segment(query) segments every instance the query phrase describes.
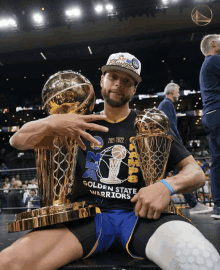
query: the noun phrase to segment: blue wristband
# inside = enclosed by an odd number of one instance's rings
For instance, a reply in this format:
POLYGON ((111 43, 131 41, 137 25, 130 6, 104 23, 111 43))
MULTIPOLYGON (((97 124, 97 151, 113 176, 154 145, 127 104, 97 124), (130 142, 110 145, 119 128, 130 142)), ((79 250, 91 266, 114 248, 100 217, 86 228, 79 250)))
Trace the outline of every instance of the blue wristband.
POLYGON ((163 179, 159 181, 162 182, 169 190, 171 194, 171 197, 174 193, 174 190, 173 189, 168 182, 167 182, 163 179))

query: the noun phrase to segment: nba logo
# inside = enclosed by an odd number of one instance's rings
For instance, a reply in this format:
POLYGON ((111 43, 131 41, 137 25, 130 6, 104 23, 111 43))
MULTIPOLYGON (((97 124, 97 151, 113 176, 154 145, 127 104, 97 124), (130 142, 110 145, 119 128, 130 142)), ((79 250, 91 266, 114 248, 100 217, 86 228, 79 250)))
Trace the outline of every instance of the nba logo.
POLYGON ((91 148, 95 150, 98 150, 102 148, 104 144, 102 138, 98 136, 95 136, 93 137, 102 144, 98 145, 97 145, 93 143, 90 143, 91 148))

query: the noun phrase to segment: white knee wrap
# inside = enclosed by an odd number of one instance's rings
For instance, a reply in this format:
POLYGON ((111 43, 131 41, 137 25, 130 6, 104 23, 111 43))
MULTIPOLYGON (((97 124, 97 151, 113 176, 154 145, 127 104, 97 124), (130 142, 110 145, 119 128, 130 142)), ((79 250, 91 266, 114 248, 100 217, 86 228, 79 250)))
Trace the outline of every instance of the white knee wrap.
POLYGON ((220 255, 212 244, 201 234, 197 228, 190 224, 182 221, 170 221, 160 226, 155 232, 149 240, 145 250, 147 257, 154 262, 164 270, 220 270, 220 255))

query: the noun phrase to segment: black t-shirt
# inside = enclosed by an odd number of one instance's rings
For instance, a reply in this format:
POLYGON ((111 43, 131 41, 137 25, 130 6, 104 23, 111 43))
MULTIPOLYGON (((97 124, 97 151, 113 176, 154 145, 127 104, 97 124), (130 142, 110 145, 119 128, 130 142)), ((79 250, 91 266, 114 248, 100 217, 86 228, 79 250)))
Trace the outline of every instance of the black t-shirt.
MULTIPOLYGON (((135 136, 134 123, 135 117, 138 115, 139 111, 131 110, 130 114, 123 121, 116 123, 111 123, 105 120, 95 122, 98 124, 109 128, 109 132, 90 131, 91 135, 101 142, 101 146, 97 146, 83 139, 87 149, 85 151, 79 148, 75 175, 75 179, 71 199, 72 202, 86 200, 89 204, 94 204, 105 209, 106 208, 117 209, 128 208, 130 209, 134 207, 134 203, 130 203, 130 199, 145 185, 135 149, 130 139, 135 136)), ((168 133, 175 138, 172 144, 166 171, 171 171, 175 165, 185 158, 191 155, 176 137, 172 130, 168 133)))

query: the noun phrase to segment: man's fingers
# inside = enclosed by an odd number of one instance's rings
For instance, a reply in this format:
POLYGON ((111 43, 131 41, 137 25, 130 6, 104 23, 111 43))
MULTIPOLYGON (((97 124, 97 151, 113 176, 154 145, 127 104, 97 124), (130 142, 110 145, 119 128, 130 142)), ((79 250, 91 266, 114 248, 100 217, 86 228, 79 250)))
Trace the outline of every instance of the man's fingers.
POLYGON ((99 120, 103 120, 107 118, 107 116, 105 115, 100 115, 92 114, 90 115, 84 115, 80 116, 84 118, 83 119, 87 122, 89 122, 99 120))
POLYGON ((138 198, 138 194, 136 194, 136 195, 132 197, 131 202, 136 202, 138 198))
POLYGON ((93 136, 88 133, 84 131, 82 131, 81 130, 80 135, 88 141, 90 141, 90 142, 95 144, 96 145, 100 145, 100 142, 93 137, 93 136))
POLYGON ((159 218, 161 214, 160 212, 155 212, 153 216, 154 219, 159 219, 159 218))
POLYGON ((140 200, 138 200, 135 206, 135 215, 138 216, 139 216, 139 212, 141 208, 142 205, 140 200))
POLYGON ((149 208, 147 215, 145 216, 149 219, 153 219, 154 217, 155 211, 150 209, 149 208))
POLYGON ((83 150, 86 150, 86 146, 85 145, 79 136, 75 138, 76 141, 83 150))
POLYGON ((142 202, 142 206, 138 214, 140 217, 146 218, 148 214, 148 210, 147 206, 143 203, 142 202))
POLYGON ((83 127, 84 129, 91 130, 95 130, 104 132, 108 132, 109 130, 108 128, 97 124, 91 123, 86 123, 88 124, 84 124, 83 127))

